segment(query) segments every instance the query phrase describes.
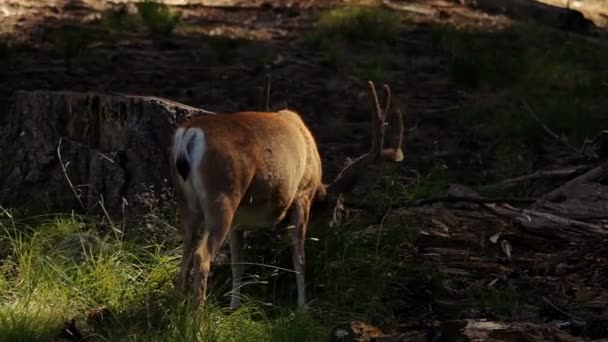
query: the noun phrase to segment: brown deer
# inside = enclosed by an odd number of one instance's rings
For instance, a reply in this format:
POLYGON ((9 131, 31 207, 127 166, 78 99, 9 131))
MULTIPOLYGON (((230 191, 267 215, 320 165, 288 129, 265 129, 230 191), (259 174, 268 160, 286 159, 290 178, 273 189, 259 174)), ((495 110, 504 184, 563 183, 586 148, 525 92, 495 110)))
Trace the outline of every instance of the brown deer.
POLYGON ((240 305, 240 290, 243 273, 243 230, 272 227, 281 222, 287 222, 293 244, 292 258, 296 275, 298 306, 305 306, 305 237, 313 201, 323 200, 327 193, 341 193, 353 184, 358 171, 362 166, 381 160, 402 161, 403 118, 399 111, 397 132, 391 148, 383 149, 385 121, 390 101, 390 88, 384 85, 387 96, 385 107, 381 108, 373 82, 369 82, 375 109, 372 115, 373 138, 370 152, 363 155, 346 166, 329 185, 322 184, 322 164, 314 137, 298 114, 288 110, 273 112, 241 112, 230 114, 200 116, 183 123, 176 129, 171 150, 171 171, 177 197, 183 243, 183 251, 178 286, 181 291, 186 292, 190 270, 194 267, 192 286, 198 303, 206 298, 208 276, 213 259, 229 235, 232 275, 232 287, 230 307, 235 308, 240 305), (204 223, 202 234, 197 229, 204 223))

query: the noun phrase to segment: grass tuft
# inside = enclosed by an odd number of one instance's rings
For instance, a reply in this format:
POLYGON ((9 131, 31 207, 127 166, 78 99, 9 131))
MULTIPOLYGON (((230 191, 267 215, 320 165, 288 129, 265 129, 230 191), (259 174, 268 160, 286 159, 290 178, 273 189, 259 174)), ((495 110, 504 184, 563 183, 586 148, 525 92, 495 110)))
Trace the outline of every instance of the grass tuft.
POLYGON ((13 46, 9 40, 2 38, 4 39, 0 39, 0 61, 6 61, 10 59, 11 58, 13 46))
MULTIPOLYGON (((52 340, 58 336, 65 321, 75 318, 78 327, 84 335, 113 341, 134 340, 159 341, 292 341, 296 338, 302 341, 319 341, 328 329, 320 318, 308 312, 285 309, 280 310, 252 300, 246 301, 240 309, 231 312, 218 306, 216 299, 223 296, 213 291, 209 303, 202 309, 196 310, 179 297, 173 286, 180 256, 173 239, 166 239, 170 245, 117 239, 112 233, 101 234, 94 221, 78 216, 60 215, 17 219, 7 211, 0 219, 0 245, 5 253, 0 260, 0 340, 21 341, 52 340), (103 317, 91 315, 101 308, 105 313, 103 317)), ((219 282, 228 280, 215 279, 219 282)))
POLYGON ((157 35, 167 35, 173 32, 182 17, 178 14, 173 13, 167 5, 151 0, 146 0, 136 4, 140 18, 150 33, 157 35))
POLYGON ((519 24, 497 32, 489 32, 467 29, 458 30, 447 26, 433 29, 433 37, 446 61, 447 69, 452 82, 470 94, 470 100, 460 112, 457 117, 462 125, 471 128, 479 138, 491 140, 488 144, 497 143, 490 168, 501 171, 497 178, 510 177, 526 173, 538 165, 534 165, 535 156, 548 152, 543 150, 546 135, 541 125, 534 119, 535 115, 554 132, 567 138, 572 145, 580 147, 585 138, 597 135, 600 130, 608 126, 608 117, 605 110, 608 105, 608 99, 600 94, 606 91, 608 69, 600 56, 608 55, 607 43, 531 25, 519 24), (533 115, 522 103, 522 99, 533 109, 533 115))
POLYGON ((399 31, 402 27, 401 18, 398 13, 382 7, 372 6, 350 6, 328 10, 321 13, 318 20, 316 29, 313 34, 316 39, 340 39, 351 42, 360 41, 387 41, 392 39, 399 31))

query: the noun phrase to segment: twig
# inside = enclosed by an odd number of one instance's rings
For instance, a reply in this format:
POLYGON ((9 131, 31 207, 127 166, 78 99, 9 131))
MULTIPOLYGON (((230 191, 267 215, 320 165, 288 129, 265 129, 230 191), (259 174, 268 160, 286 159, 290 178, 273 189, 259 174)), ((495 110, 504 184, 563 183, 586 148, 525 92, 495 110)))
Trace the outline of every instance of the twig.
POLYGON ((267 79, 265 97, 265 110, 268 111, 270 110, 270 100, 271 82, 271 74, 267 74, 266 77, 267 79))
POLYGON ((539 170, 531 174, 525 175, 503 180, 499 182, 491 184, 485 185, 482 187, 500 187, 504 188, 513 186, 519 183, 531 180, 535 180, 545 178, 559 178, 572 176, 591 169, 592 165, 582 165, 571 168, 554 170, 539 170))
POLYGON ((422 206, 439 202, 460 202, 480 204, 484 204, 500 202, 513 203, 532 203, 536 201, 536 199, 530 198, 520 198, 516 197, 510 198, 489 198, 481 197, 459 196, 436 196, 423 199, 411 202, 405 203, 405 206, 422 206))
POLYGON ((61 148, 63 139, 61 137, 56 151, 64 176, 67 181, 69 186, 79 203, 85 213, 87 212, 87 210, 79 195, 74 186, 70 178, 67 173, 67 164, 64 163, 62 159, 61 152, 61 148))
POLYGON ((573 315, 564 311, 558 307, 550 301, 544 296, 542 296, 543 301, 550 306, 555 310, 564 315, 576 321, 577 321, 577 323, 583 322, 585 321, 581 319, 576 316, 573 315))
POLYGON ((580 150, 569 144, 565 139, 554 132, 545 124, 542 121, 535 112, 523 98, 520 98, 520 101, 526 110, 530 115, 545 131, 548 134, 557 141, 561 143, 570 149, 575 153, 580 154, 580 150))
POLYGON ((392 205, 391 207, 390 204, 386 212, 381 219, 376 242, 376 247, 375 252, 377 258, 378 256, 378 252, 379 250, 382 233, 384 226, 386 220, 390 214, 392 209, 392 205))

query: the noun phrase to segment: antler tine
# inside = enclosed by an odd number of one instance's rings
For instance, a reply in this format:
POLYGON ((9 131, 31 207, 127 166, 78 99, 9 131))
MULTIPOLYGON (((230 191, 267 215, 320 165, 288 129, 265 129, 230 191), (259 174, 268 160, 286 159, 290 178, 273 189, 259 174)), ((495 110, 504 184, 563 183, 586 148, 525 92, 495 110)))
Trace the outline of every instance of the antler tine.
POLYGON ((385 107, 382 113, 383 120, 384 119, 386 119, 387 113, 390 106, 391 98, 391 92, 390 87, 386 84, 384 84, 383 88, 384 88, 386 95, 386 100, 385 107))
POLYGON ((383 85, 387 95, 387 100, 383 111, 378 99, 374 83, 371 81, 367 81, 370 87, 373 105, 372 114, 372 139, 370 151, 360 156, 346 165, 338 174, 334 180, 326 186, 327 192, 337 194, 352 189, 361 170, 367 165, 378 162, 381 160, 386 161, 400 162, 405 158, 401 147, 405 130, 402 111, 397 111, 397 133, 393 138, 391 146, 387 149, 383 149, 383 143, 385 131, 385 119, 387 115, 390 103, 391 95, 391 91, 388 85, 383 85))
POLYGON ((393 152, 393 156, 392 159, 397 162, 403 161, 404 157, 404 154, 402 149, 402 145, 404 137, 405 128, 403 114, 401 110, 396 110, 397 118, 397 134, 394 135, 393 140, 392 148, 393 152))
POLYGON ((369 154, 371 159, 371 160, 375 160, 381 155, 383 147, 384 137, 384 115, 381 108, 380 103, 378 99, 377 94, 374 83, 372 81, 368 81, 369 86, 370 85, 373 103, 375 108, 375 113, 373 110, 371 119, 372 123, 372 140, 369 154))
POLYGON ((372 98, 376 115, 380 115, 382 113, 380 103, 377 94, 375 86, 373 82, 374 81, 368 81, 368 83, 371 89, 372 98))

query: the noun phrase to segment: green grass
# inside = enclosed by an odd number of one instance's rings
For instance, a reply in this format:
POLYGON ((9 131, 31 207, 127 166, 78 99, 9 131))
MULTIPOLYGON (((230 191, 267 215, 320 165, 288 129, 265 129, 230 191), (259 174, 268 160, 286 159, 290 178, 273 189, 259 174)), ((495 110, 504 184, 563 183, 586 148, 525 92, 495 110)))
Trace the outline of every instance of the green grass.
POLYGON ((488 287, 476 290, 471 290, 469 294, 471 300, 478 309, 483 313, 489 313, 497 315, 505 319, 516 317, 522 305, 522 302, 517 293, 513 285, 509 282, 505 287, 501 288, 488 287))
POLYGON ((39 341, 50 340, 58 335, 64 322, 76 317, 78 327, 87 335, 114 341, 287 341, 296 334, 304 341, 316 341, 321 333, 320 323, 305 312, 284 310, 274 315, 262 305, 251 301, 235 312, 229 312, 213 304, 200 311, 194 311, 176 296, 172 281, 177 268, 178 258, 173 245, 136 245, 116 240, 113 234, 105 235, 98 233, 93 222, 78 217, 60 216, 21 220, 9 217, 5 214, 1 222, 0 244, 5 252, 0 267, 0 341, 39 341), (102 321, 89 320, 86 315, 96 308, 107 308, 110 314, 102 321))
POLYGON ((449 72, 453 82, 480 95, 462 115, 468 124, 481 126, 487 134, 494 135, 497 131, 526 139, 533 144, 540 131, 539 126, 522 106, 520 99, 524 99, 551 129, 570 138, 573 142, 580 143, 585 137, 596 134, 600 127, 608 127, 608 117, 605 110, 608 100, 602 95, 607 89, 608 68, 602 60, 608 53, 608 44, 598 41, 593 44, 581 37, 538 27, 520 25, 503 31, 490 33, 470 30, 438 29, 435 33, 435 38, 448 61, 449 72))
POLYGON ((366 80, 386 80, 390 74, 387 65, 387 57, 383 54, 377 54, 380 50, 385 51, 386 44, 390 44, 403 30, 404 26, 402 14, 382 7, 374 6, 347 6, 319 12, 315 28, 305 36, 304 42, 310 49, 320 52, 322 56, 322 62, 327 66, 335 70, 354 70, 357 77, 366 80), (363 55, 368 58, 355 58, 363 55))
POLYGON ((0 61, 5 61, 9 60, 12 54, 12 51, 13 47, 11 43, 8 39, 4 38, 3 38, 1 39, 0 40, 0 61))
POLYGON ((220 64, 229 64, 233 63, 236 58, 238 54, 237 48, 243 43, 238 40, 227 37, 221 36, 210 36, 208 41, 211 48, 214 53, 217 60, 220 64))
POLYGON ((374 6, 346 6, 343 7, 324 11, 320 13, 315 30, 310 38, 315 39, 339 39, 352 42, 369 41, 373 42, 384 41, 390 41, 401 29, 403 24, 399 13, 382 7, 374 6))
POLYGON ((127 10, 109 9, 103 12, 102 19, 103 25, 111 31, 111 33, 119 33, 127 31, 133 31, 137 29, 139 24, 138 17, 127 12, 127 10))
POLYGON ((96 41, 96 35, 100 33, 92 29, 77 27, 70 25, 66 25, 53 29, 49 32, 49 36, 53 49, 52 53, 54 57, 62 58, 68 60, 87 54, 87 45, 96 41))
POLYGON ((124 8, 111 9, 104 11, 102 18, 102 23, 112 34, 119 35, 124 32, 134 32, 144 30, 153 36, 166 36, 172 34, 181 21, 181 15, 172 11, 167 5, 153 0, 147 0, 136 3, 137 14, 130 13, 124 8))
POLYGON ((142 2, 136 3, 139 15, 144 25, 151 34, 160 35, 166 35, 172 33, 181 19, 180 15, 173 13, 167 5, 151 0, 147 0, 142 2))
POLYGON ((419 174, 413 184, 407 185, 397 179, 397 170, 384 170, 379 174, 384 174, 368 193, 364 200, 377 208, 381 211, 391 207, 398 207, 403 205, 404 203, 434 196, 445 194, 451 181, 451 177, 447 168, 443 165, 438 164, 423 174, 419 174))
POLYGON ((585 139, 592 137, 608 126, 608 98, 602 95, 608 90, 608 67, 602 61, 608 53, 608 46, 605 42, 536 26, 519 24, 501 31, 490 32, 474 29, 457 29, 447 26, 434 28, 432 36, 440 54, 444 58, 448 74, 452 82, 469 94, 469 100, 456 116, 458 124, 471 130, 489 145, 496 143, 492 155, 484 155, 487 167, 496 170, 487 182, 528 173, 539 167, 535 162, 544 152, 548 141, 553 141, 552 149, 560 146, 546 134, 541 124, 534 119, 535 115, 554 132, 565 137, 572 145, 580 147, 585 139), (531 110, 527 109, 523 102, 528 104, 531 110))
MULTIPOLYGON (((80 216, 60 215, 25 217, 4 211, 0 218, 0 341, 45 341, 58 336, 64 323, 74 318, 81 333, 99 340, 130 341, 315 341, 324 340, 333 326, 351 318, 370 319, 384 310, 382 299, 393 283, 416 275, 408 271, 409 261, 395 258, 394 253, 415 236, 416 228, 405 221, 381 226, 361 226, 352 220, 346 220, 333 227, 311 227, 307 249, 307 284, 311 305, 307 311, 297 310, 295 303, 295 278, 292 273, 260 265, 259 269, 253 266, 246 271, 264 281, 244 287, 244 307, 232 312, 227 310, 227 291, 229 287, 229 265, 214 265, 209 304, 200 310, 195 310, 178 295, 173 285, 181 254, 177 228, 147 226, 147 238, 142 238, 143 232, 136 229, 124 237, 103 231, 95 219, 80 216), (108 311, 102 320, 90 314, 100 307, 108 311), (154 238, 153 234, 163 234, 164 239, 154 238)), ((291 269, 289 245, 278 241, 275 250, 264 250, 268 246, 251 246, 255 259, 258 253, 272 253, 262 257, 266 263, 291 269)))

